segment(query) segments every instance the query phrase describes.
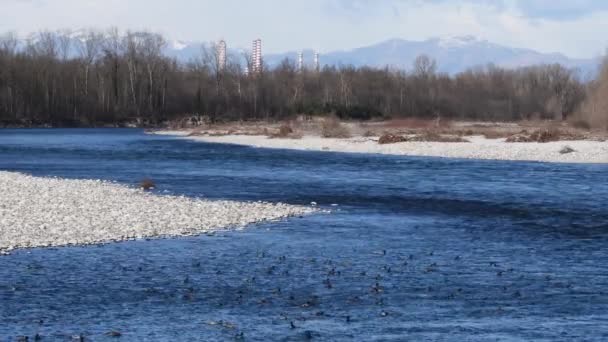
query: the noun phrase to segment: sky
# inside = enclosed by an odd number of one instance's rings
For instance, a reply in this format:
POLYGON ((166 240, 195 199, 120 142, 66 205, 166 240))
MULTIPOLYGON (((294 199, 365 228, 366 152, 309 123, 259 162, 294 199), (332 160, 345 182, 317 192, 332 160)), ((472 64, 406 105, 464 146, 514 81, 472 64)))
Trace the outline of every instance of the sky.
POLYGON ((311 48, 323 52, 350 49, 369 45, 393 38, 420 40, 431 38, 470 35, 496 43, 514 47, 529 48, 544 52, 559 52, 574 58, 589 58, 603 54, 608 46, 608 0, 322 0, 65 0, 0 0, 0 32, 14 31, 23 36, 39 30, 78 29, 88 28, 103 29, 114 27, 124 30, 148 30, 161 33, 170 39, 193 41, 208 41, 225 39, 232 48, 248 48, 255 37, 263 39, 265 52, 274 53, 311 48))

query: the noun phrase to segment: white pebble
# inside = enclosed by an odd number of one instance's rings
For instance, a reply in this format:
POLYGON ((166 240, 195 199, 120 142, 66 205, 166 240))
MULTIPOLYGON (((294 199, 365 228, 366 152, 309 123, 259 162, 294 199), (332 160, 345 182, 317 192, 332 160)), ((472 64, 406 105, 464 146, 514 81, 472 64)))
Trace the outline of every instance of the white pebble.
POLYGON ((259 202, 213 201, 177 196, 156 195, 122 185, 98 180, 75 180, 35 177, 18 173, 0 172, 0 247, 0 254, 16 248, 96 244, 138 238, 190 236, 222 229, 242 227, 253 223, 276 220, 313 213, 315 209, 284 204, 274 204, 259 202))

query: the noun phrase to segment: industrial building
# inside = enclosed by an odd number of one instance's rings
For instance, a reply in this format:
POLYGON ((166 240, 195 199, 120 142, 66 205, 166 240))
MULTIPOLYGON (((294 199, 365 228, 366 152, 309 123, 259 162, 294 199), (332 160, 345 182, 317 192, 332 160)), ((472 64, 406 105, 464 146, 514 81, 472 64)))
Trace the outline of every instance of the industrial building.
POLYGON ((262 60, 262 41, 261 39, 257 39, 253 41, 252 55, 251 68, 253 73, 260 73, 262 70, 263 61, 262 60))
POLYGON ((227 45, 225 41, 224 40, 220 40, 217 45, 217 52, 216 50, 217 57, 218 71, 222 71, 226 68, 227 56, 227 45))

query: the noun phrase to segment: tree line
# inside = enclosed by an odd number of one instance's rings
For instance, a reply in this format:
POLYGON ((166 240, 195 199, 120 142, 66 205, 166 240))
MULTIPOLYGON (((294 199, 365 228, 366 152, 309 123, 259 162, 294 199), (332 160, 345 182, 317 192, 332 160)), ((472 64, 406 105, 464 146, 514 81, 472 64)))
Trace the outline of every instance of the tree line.
MULTIPOLYGON (((88 31, 77 35, 61 32, 41 31, 22 41, 13 32, 0 35, 0 126, 92 126, 138 124, 151 126, 186 115, 204 115, 212 121, 250 120, 282 120, 297 114, 314 115, 334 114, 344 119, 400 118, 404 117, 507 121, 533 118, 563 120, 585 110, 594 112, 600 123, 606 116, 604 109, 587 104, 589 99, 604 100, 606 96, 599 95, 608 85, 599 85, 601 78, 588 84, 579 80, 575 71, 556 64, 512 69, 506 69, 490 65, 473 69, 454 75, 439 73, 435 61, 426 56, 419 56, 409 71, 384 68, 341 66, 326 66, 319 70, 307 69, 299 70, 293 60, 285 60, 279 65, 249 74, 251 60, 248 55, 229 55, 225 67, 212 44, 201 48, 200 55, 188 62, 180 62, 162 54, 167 42, 162 35, 149 32, 122 32, 112 29, 107 31, 88 31)), ((603 76, 608 84, 608 71, 603 76)))

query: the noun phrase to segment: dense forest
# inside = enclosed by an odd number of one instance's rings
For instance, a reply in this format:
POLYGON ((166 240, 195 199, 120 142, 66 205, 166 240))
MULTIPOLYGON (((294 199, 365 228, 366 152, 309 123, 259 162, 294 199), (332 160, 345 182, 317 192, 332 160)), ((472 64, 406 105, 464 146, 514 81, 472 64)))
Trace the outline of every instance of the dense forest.
POLYGON ((271 69, 267 67, 259 73, 247 73, 248 56, 231 55, 223 68, 213 46, 201 49, 200 57, 184 64, 163 55, 165 40, 161 35, 147 32, 121 32, 114 29, 105 32, 89 31, 78 36, 48 31, 36 33, 26 40, 19 40, 14 33, 0 35, 0 126, 91 126, 136 124, 155 125, 176 117, 195 114, 208 117, 211 121, 252 120, 256 119, 279 120, 298 114, 323 115, 332 113, 344 119, 361 119, 409 117, 507 121, 534 118, 560 120, 579 115, 593 125, 605 127, 608 118, 602 101, 606 102, 608 87, 608 72, 604 71, 597 82, 585 83, 580 81, 575 70, 570 70, 558 65, 535 66, 511 70, 489 65, 455 75, 438 74, 436 63, 426 56, 420 56, 409 71, 347 66, 327 66, 320 70, 299 70, 293 61, 287 60, 271 69))

